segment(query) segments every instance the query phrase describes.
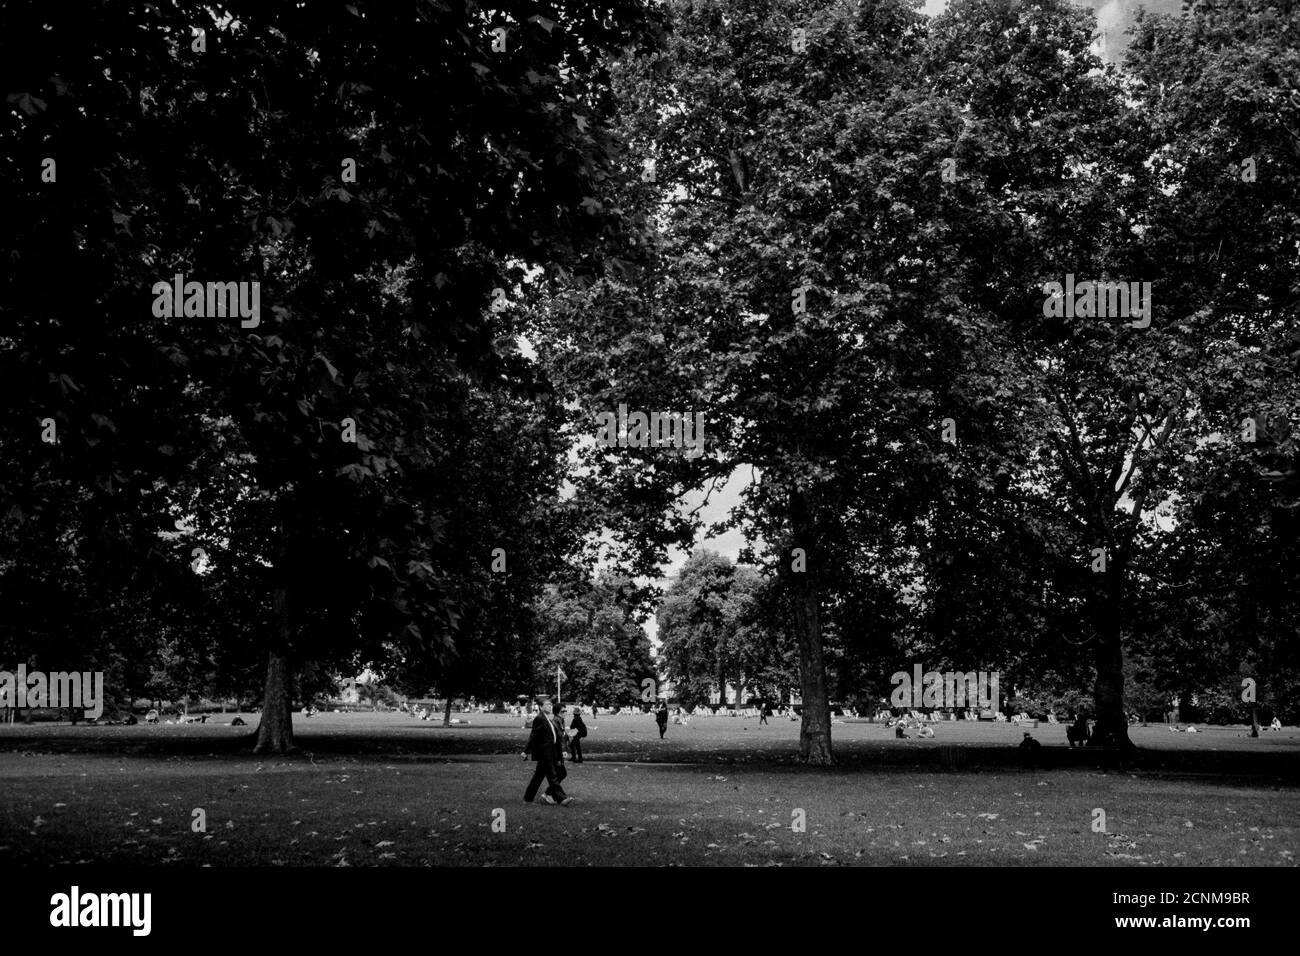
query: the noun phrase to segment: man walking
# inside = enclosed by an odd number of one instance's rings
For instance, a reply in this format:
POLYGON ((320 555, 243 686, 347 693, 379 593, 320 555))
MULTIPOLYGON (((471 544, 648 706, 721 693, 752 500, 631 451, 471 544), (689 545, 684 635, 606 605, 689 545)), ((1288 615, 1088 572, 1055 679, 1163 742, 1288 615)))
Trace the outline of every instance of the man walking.
POLYGON ((656 713, 656 720, 658 725, 660 740, 664 739, 668 722, 668 711, 666 702, 661 702, 656 713))
POLYGON ((557 767, 562 764, 560 758, 560 735, 556 731, 555 722, 547 715, 539 700, 537 715, 534 719, 529 739, 523 754, 525 760, 530 756, 537 763, 524 795, 524 801, 530 803, 534 801, 542 780, 546 779, 548 786, 542 797, 543 802, 566 804, 569 800, 560 783, 557 767))
POLYGON ((760 725, 768 723, 768 717, 773 713, 769 704, 765 699, 761 702, 760 709, 760 725))

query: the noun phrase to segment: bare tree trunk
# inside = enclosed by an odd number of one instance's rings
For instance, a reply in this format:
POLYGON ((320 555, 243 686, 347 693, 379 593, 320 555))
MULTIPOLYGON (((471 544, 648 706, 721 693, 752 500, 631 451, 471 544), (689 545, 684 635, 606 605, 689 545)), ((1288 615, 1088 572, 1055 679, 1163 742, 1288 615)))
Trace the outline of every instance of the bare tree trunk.
POLYGON ((834 763, 820 620, 820 598, 816 578, 819 555, 814 547, 815 529, 807 497, 803 489, 796 487, 791 494, 791 526, 793 534, 792 547, 803 548, 806 564, 804 571, 794 572, 787 563, 786 569, 793 589, 795 623, 799 650, 802 705, 802 717, 800 737, 800 758, 804 763, 828 767, 834 763))
POLYGON ((290 690, 291 673, 287 656, 291 633, 291 623, 287 589, 281 585, 273 595, 273 608, 277 632, 268 651, 266 678, 262 711, 254 749, 254 753, 286 753, 296 749, 293 741, 290 690))
POLYGON ((1251 737, 1259 737, 1260 728, 1258 710, 1258 703, 1251 703, 1251 724, 1252 728, 1251 737))
POLYGON ((1128 749, 1134 746, 1128 736, 1128 723, 1123 700, 1124 683, 1121 621, 1124 593, 1124 566, 1118 560, 1105 572, 1106 578, 1093 592, 1097 639, 1094 663, 1096 668, 1094 691, 1096 724, 1089 742, 1089 746, 1102 746, 1128 749))
POLYGON ((449 727, 450 725, 452 705, 452 698, 449 694, 446 699, 444 711, 443 724, 444 727, 449 727))

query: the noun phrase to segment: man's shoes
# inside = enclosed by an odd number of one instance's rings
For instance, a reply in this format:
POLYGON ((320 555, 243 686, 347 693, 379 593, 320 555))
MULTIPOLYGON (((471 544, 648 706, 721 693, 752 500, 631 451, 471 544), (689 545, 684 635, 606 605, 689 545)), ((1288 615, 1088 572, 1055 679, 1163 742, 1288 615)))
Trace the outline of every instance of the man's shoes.
POLYGON ((575 802, 575 798, 571 797, 566 797, 559 803, 566 806, 575 802))
POLYGON ((543 794, 540 799, 547 804, 555 804, 556 802, 554 798, 547 794, 543 794))

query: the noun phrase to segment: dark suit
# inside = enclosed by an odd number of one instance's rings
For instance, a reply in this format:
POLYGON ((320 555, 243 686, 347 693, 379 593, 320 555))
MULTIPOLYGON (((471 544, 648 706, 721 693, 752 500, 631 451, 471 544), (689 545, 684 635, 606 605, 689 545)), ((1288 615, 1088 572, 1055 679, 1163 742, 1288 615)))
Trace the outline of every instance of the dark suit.
POLYGON ((537 764, 525 792, 524 800, 532 803, 543 779, 547 781, 546 794, 559 802, 565 799, 566 795, 556 775, 556 769, 562 759, 560 737, 555 728, 555 724, 545 713, 539 713, 533 722, 529 740, 525 748, 525 754, 530 756, 537 764))

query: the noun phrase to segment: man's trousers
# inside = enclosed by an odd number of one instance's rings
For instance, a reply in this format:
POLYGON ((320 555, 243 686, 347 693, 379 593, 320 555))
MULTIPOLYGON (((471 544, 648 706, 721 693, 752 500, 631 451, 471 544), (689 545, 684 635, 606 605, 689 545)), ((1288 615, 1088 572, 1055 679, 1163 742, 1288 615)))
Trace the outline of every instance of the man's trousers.
POLYGON ((557 777, 555 765, 550 756, 540 758, 536 761, 534 771, 525 792, 524 798, 526 802, 533 802, 542 780, 546 780, 548 785, 545 793, 559 802, 565 799, 566 795, 557 777))

